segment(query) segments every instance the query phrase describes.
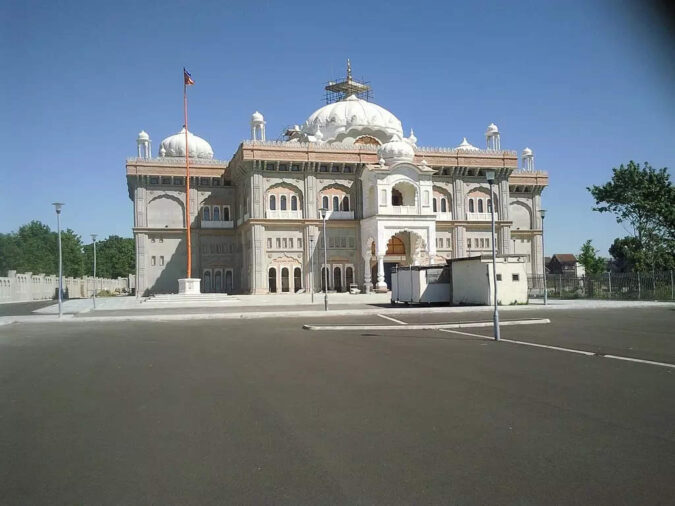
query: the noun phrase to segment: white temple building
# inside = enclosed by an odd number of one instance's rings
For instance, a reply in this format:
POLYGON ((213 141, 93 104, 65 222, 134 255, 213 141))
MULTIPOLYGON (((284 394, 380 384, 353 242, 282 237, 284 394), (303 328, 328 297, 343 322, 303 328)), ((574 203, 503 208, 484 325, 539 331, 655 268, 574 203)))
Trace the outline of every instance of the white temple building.
MULTIPOLYGON (((520 167, 516 152, 501 149, 499 128, 491 123, 485 131, 486 148, 478 148, 465 139, 456 147, 423 147, 412 131, 405 137, 401 122, 393 113, 368 100, 369 86, 352 79, 350 68, 346 80, 328 85, 329 103, 311 114, 303 124, 287 129, 284 141, 266 141, 264 116, 256 110, 250 119, 250 140, 243 141, 229 161, 217 160, 208 141, 188 131, 190 163, 190 210, 193 277, 201 277, 202 292, 251 293, 291 293, 324 287, 324 269, 328 270, 328 290, 345 291, 354 283, 362 290, 386 290, 393 265, 444 263, 447 259, 491 252, 490 210, 494 205, 498 254, 518 254, 525 257, 529 274, 542 271, 541 194, 548 183, 547 173, 535 170, 532 150, 524 148, 520 167), (487 169, 496 170, 495 194, 491 199, 485 175, 487 169), (327 259, 324 255, 321 208, 327 209, 327 259)), ((136 242, 137 294, 178 292, 178 279, 186 276, 185 174, 185 130, 161 141, 157 157, 153 157, 150 136, 142 130, 137 139, 137 157, 126 160, 128 192, 134 204, 134 235, 136 242)))

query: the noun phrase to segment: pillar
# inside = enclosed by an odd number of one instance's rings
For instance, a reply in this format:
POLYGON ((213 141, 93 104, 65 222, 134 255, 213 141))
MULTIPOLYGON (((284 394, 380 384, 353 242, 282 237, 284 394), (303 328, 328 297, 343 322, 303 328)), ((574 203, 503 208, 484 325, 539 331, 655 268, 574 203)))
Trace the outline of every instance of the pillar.
POLYGON ((387 292, 387 286, 385 281, 384 264, 384 255, 377 255, 377 280, 376 291, 381 292, 387 292))

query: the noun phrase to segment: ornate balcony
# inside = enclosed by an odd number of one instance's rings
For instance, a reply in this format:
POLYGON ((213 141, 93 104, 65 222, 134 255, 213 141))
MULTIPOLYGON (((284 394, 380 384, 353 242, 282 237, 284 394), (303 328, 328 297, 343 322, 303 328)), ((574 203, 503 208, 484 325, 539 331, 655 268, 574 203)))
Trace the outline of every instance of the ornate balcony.
POLYGON ((302 214, 302 210, 265 210, 265 217, 268 219, 301 219, 303 218, 302 214))
POLYGON ((234 221, 212 221, 214 220, 207 221, 201 220, 201 229, 230 229, 234 228, 234 221))
MULTIPOLYGON (((467 220, 470 221, 491 221, 491 213, 475 213, 467 212, 467 220)), ((499 218, 498 217, 498 212, 494 214, 496 222, 499 218)))
POLYGON ((354 220, 354 211, 328 211, 327 215, 327 219, 332 220, 354 220))

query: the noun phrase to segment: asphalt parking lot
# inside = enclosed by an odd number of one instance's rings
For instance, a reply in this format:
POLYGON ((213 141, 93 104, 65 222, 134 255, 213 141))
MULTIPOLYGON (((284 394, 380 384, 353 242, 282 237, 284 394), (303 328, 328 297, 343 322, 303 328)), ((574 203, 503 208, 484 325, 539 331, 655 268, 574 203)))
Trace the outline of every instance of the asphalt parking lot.
POLYGON ((670 504, 675 496, 672 472, 675 467, 675 372, 674 311, 669 308, 502 313, 503 320, 548 316, 551 324, 503 327, 503 339, 594 353, 587 355, 488 339, 491 329, 307 331, 301 325, 314 322, 406 325, 459 320, 489 320, 490 313, 426 314, 409 311, 393 316, 403 324, 377 316, 235 320, 212 320, 158 323, 152 322, 17 324, 0 328, 0 486, 3 504, 670 504), (664 365, 609 359, 608 355, 658 362, 664 365))

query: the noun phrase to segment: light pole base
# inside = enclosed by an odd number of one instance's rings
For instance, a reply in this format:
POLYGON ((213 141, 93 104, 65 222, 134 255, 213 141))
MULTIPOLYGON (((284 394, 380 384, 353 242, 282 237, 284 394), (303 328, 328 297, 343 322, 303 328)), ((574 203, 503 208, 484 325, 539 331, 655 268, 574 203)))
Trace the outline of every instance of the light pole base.
POLYGON ((179 288, 178 293, 182 295, 200 294, 200 278, 184 278, 178 280, 179 288))

